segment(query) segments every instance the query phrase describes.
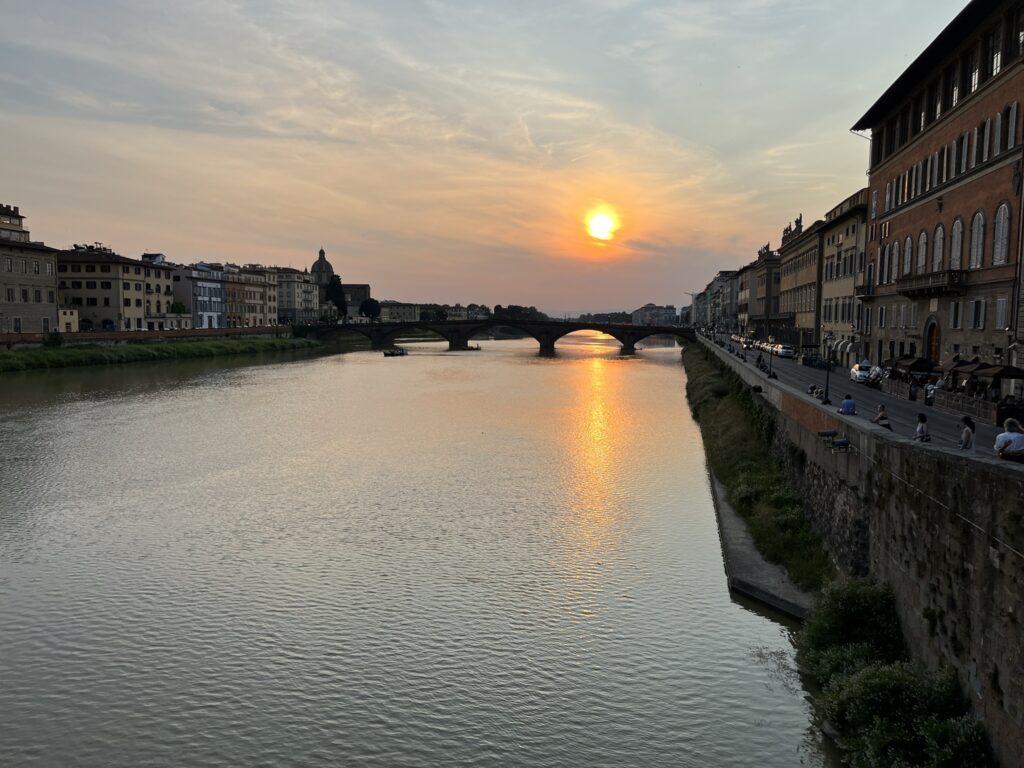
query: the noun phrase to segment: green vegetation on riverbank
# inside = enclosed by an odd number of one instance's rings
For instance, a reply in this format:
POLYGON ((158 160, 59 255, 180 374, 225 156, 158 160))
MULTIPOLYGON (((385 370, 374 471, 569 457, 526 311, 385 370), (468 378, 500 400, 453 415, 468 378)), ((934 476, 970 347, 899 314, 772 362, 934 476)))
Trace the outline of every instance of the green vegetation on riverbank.
POLYGON ((983 727, 967 714, 967 708, 954 675, 930 673, 909 662, 891 589, 867 581, 853 580, 830 584, 821 594, 797 641, 801 665, 816 677, 824 691, 818 703, 822 715, 837 732, 853 768, 892 766, 931 768, 989 768, 995 764, 983 727))
POLYGON ((794 583, 802 589, 816 591, 836 575, 835 568, 821 542, 803 513, 801 500, 787 482, 781 470, 769 453, 775 424, 770 416, 756 405, 747 389, 735 374, 719 365, 700 344, 686 346, 684 361, 687 373, 687 396, 695 419, 699 422, 709 464, 715 475, 726 488, 729 502, 745 520, 756 547, 768 561, 783 565, 794 583))
POLYGON ((110 346, 89 345, 69 347, 57 346, 0 352, 0 372, 22 371, 38 369, 73 367, 164 360, 212 357, 226 355, 317 349, 322 345, 310 339, 276 338, 272 339, 249 339, 133 344, 110 346))

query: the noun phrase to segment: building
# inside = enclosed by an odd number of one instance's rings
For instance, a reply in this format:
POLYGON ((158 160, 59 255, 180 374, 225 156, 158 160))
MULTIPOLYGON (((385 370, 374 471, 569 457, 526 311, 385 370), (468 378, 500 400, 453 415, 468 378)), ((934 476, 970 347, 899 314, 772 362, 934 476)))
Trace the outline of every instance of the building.
POLYGON ((222 264, 197 263, 190 266, 174 266, 172 273, 172 281, 173 297, 176 303, 180 303, 191 318, 192 328, 226 328, 225 313, 225 282, 222 264))
POLYGON ((859 329, 862 323, 862 304, 856 297, 856 285, 863 280, 866 266, 867 212, 868 189, 864 188, 846 199, 825 215, 822 236, 821 329, 821 352, 824 356, 830 348, 842 369, 847 369, 864 357, 860 347, 859 329))
POLYGON ((709 316, 709 303, 706 291, 692 294, 692 311, 693 315, 692 319, 694 327, 703 328, 708 327, 710 323, 709 316))
POLYGON ((333 267, 326 257, 325 251, 322 247, 319 251, 318 258, 314 263, 310 269, 310 273, 314 281, 318 288, 318 301, 320 307, 327 307, 329 303, 326 294, 327 287, 330 283, 335 274, 333 267))
POLYGON ((368 318, 364 317, 359 314, 359 308, 364 300, 371 298, 371 292, 370 285, 366 284, 349 284, 343 283, 342 285, 347 307, 347 322, 368 322, 368 318))
POLYGON ((1020 2, 973 0, 883 93, 852 129, 871 132, 869 183, 869 231, 865 280, 857 292, 866 305, 863 327, 871 358, 881 361, 906 355, 926 357, 935 363, 947 363, 956 358, 979 358, 981 362, 1024 364, 1020 281, 1021 243, 1021 166, 1022 160, 1020 98, 1024 91, 1024 8, 1020 2), (1018 354, 1010 359, 1011 346, 1018 354))
POLYGON ((709 325, 721 331, 730 333, 738 331, 738 271, 734 270, 720 271, 707 286, 704 292, 707 305, 707 319, 709 325))
MULTIPOLYGON (((418 322, 420 318, 421 307, 417 304, 411 304, 389 300, 381 301, 381 313, 380 318, 381 322, 418 322)), ((448 319, 452 319, 450 315, 448 319)))
POLYGON ((62 307, 58 309, 58 320, 57 331, 64 333, 77 333, 79 329, 78 311, 75 309, 62 307))
POLYGON ((267 289, 266 276, 256 271, 231 264, 224 264, 223 270, 225 289, 225 325, 231 328, 258 327, 267 326, 267 301, 266 297, 267 289))
POLYGON ((692 326, 692 305, 681 307, 680 312, 680 325, 686 327, 692 326))
POLYGON ((24 228, 24 216, 20 214, 18 206, 0 205, 0 333, 48 333, 57 328, 58 312, 56 249, 50 248, 41 243, 31 241, 29 231, 24 228))
POLYGON ((631 324, 642 326, 673 326, 678 324, 679 320, 676 308, 672 305, 660 306, 649 303, 631 313, 631 324))
POLYGON ((751 285, 753 273, 753 268, 756 262, 752 262, 737 271, 737 316, 738 332, 746 337, 750 332, 751 285))
POLYGON ((318 322, 320 315, 320 306, 318 285, 313 275, 306 271, 302 271, 292 268, 283 267, 277 269, 277 308, 279 322, 286 324, 312 324, 318 322))
POLYGON ((809 347, 818 347, 820 336, 820 320, 819 315, 822 268, 822 238, 823 222, 817 221, 805 230, 803 226, 803 218, 801 214, 792 225, 787 225, 782 234, 782 243, 779 249, 780 267, 779 319, 774 334, 778 340, 792 344, 799 350, 809 347))
POLYGON ((749 273, 746 334, 756 339, 766 340, 770 338, 774 339, 776 331, 784 326, 783 319, 780 313, 780 256, 767 244, 759 249, 757 259, 742 270, 749 273))
POLYGON ((258 313, 263 321, 260 325, 269 326, 278 326, 278 268, 251 264, 243 268, 243 273, 262 279, 262 283, 265 287, 262 292, 263 302, 262 308, 258 313))
POLYGON ((58 292, 60 306, 78 310, 80 330, 163 330, 180 327, 183 317, 173 313, 172 268, 165 264, 153 264, 125 257, 100 244, 76 245, 71 249, 57 252, 58 292))

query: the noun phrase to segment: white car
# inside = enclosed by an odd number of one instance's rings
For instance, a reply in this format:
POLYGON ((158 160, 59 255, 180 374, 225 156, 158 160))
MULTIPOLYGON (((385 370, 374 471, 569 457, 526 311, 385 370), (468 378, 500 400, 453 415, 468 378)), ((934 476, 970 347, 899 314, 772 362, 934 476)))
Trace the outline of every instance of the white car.
POLYGON ((871 365, 854 364, 850 371, 850 379, 855 382, 862 383, 866 382, 868 380, 871 370, 871 365))
POLYGON ((776 345, 776 354, 781 358, 794 358, 796 354, 795 348, 789 345, 781 344, 776 345))

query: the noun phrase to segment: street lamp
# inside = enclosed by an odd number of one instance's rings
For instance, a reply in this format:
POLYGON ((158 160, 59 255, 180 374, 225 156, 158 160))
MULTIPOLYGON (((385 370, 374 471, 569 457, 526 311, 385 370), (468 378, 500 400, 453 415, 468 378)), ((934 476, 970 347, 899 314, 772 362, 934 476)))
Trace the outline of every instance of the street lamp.
POLYGON ((829 398, 829 394, 830 372, 832 365, 833 343, 834 337, 832 333, 828 332, 824 340, 826 344, 826 360, 825 364, 826 370, 825 387, 823 396, 820 402, 824 405, 831 405, 831 401, 829 398))

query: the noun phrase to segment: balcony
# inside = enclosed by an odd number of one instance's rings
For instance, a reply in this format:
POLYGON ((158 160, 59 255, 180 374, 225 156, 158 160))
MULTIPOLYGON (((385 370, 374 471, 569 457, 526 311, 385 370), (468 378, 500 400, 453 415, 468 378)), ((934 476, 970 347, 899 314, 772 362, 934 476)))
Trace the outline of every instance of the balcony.
POLYGON ((961 270, 947 270, 940 272, 910 275, 902 277, 897 281, 897 290, 900 295, 910 298, 916 298, 956 294, 961 294, 965 290, 966 272, 961 270))
POLYGON ((855 286, 854 290, 856 298, 863 300, 873 298, 875 293, 875 286, 868 283, 856 285, 855 286))

